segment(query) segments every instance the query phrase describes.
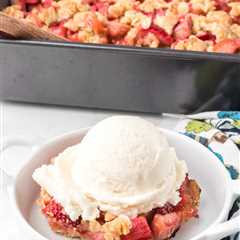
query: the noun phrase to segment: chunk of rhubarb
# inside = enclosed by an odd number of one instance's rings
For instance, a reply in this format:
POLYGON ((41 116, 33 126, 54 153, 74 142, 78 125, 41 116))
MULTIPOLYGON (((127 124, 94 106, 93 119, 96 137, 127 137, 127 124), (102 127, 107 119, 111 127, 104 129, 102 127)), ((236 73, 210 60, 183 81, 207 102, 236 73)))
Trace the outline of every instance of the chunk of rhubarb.
POLYGON ((218 43, 214 46, 214 50, 215 52, 224 53, 231 53, 229 54, 236 53, 240 48, 240 39, 226 39, 218 43))
POLYGON ((110 36, 110 37, 115 38, 119 38, 125 36, 128 31, 129 31, 130 27, 128 25, 121 23, 119 23, 115 21, 109 21, 108 24, 108 32, 110 36))
POLYGON ((152 237, 152 233, 150 228, 145 217, 144 216, 140 216, 133 219, 132 220, 132 227, 130 233, 125 236, 122 237, 122 240, 140 240, 151 239, 152 237))
POLYGON ((159 214, 157 214, 155 215, 152 223, 152 230, 155 238, 159 239, 157 240, 162 240, 170 238, 174 233, 176 231, 179 229, 181 222, 181 215, 175 212, 174 212, 163 215, 159 214))
POLYGON ((183 40, 187 38, 191 35, 192 31, 192 20, 190 16, 186 16, 185 18, 181 19, 181 20, 177 25, 174 30, 174 35, 175 39, 179 40, 183 40))

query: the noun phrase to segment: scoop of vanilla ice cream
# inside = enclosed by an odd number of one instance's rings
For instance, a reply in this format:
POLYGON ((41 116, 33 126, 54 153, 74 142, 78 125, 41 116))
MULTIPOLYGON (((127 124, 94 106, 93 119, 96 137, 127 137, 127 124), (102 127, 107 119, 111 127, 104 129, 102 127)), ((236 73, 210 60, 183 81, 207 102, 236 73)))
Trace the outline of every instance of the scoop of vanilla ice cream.
POLYGON ((81 215, 86 220, 90 220, 98 217, 100 210, 109 212, 118 215, 122 214, 133 217, 141 213, 147 212, 156 207, 161 206, 168 202, 176 204, 180 201, 178 190, 185 178, 187 171, 186 162, 178 160, 174 149, 170 147, 164 134, 156 127, 153 124, 138 117, 124 116, 115 116, 104 120, 100 122, 91 129, 83 139, 81 143, 67 150, 56 158, 54 165, 44 166, 34 172, 34 179, 62 204, 65 210, 73 220, 81 215), (55 171, 55 174, 49 174, 49 171, 55 171))
POLYGON ((121 116, 116 116, 104 120, 91 129, 84 138, 78 148, 77 153, 79 160, 74 162, 72 170, 72 177, 77 186, 88 196, 96 201, 101 210, 112 212, 114 214, 119 214, 136 215, 143 212, 146 212, 157 206, 161 206, 168 202, 175 204, 179 201, 179 198, 177 190, 185 178, 187 169, 185 163, 177 159, 175 151, 168 143, 166 137, 162 134, 160 130, 151 123, 139 117, 121 116))

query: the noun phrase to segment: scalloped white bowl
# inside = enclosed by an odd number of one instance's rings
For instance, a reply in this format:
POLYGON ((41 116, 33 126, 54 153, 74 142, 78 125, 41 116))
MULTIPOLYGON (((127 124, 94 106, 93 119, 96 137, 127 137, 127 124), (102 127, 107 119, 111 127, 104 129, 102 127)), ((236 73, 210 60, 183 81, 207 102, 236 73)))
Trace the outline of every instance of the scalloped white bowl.
MULTIPOLYGON (((210 240, 219 239, 223 237, 236 232, 240 230, 240 217, 230 221, 226 221, 229 210, 236 196, 240 194, 240 182, 236 180, 232 180, 224 167, 217 157, 203 146, 195 141, 179 133, 163 129, 159 129, 166 135, 171 146, 175 148, 179 159, 185 160, 188 166, 190 177, 195 179, 199 184, 202 190, 199 217, 198 219, 194 219, 183 225, 179 232, 176 235, 174 239, 181 240, 210 240)), ((40 188, 32 179, 32 174, 34 170, 44 164, 48 163, 51 158, 55 156, 69 146, 79 143, 89 129, 82 129, 80 130, 66 134, 50 140, 35 149, 25 165, 14 178, 12 186, 10 186, 9 194, 19 220, 20 226, 24 231, 26 239, 43 240, 49 239, 60 240, 67 239, 52 232, 49 227, 46 220, 40 212, 35 202, 38 196, 40 188)), ((18 140, 10 140, 5 142, 4 148, 18 144, 25 144, 24 141, 18 140)))

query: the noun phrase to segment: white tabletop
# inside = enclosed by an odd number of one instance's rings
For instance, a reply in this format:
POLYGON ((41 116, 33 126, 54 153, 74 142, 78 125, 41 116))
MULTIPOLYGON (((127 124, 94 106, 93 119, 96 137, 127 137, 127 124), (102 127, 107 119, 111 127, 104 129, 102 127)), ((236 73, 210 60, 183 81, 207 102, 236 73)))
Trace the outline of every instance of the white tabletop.
MULTIPOLYGON (((40 143, 44 140, 66 132, 75 130, 84 127, 90 126, 103 119, 109 116, 117 114, 126 114, 125 112, 107 111, 73 108, 68 108, 52 106, 10 103, 2 102, 0 110, 0 120, 1 126, 0 130, 1 144, 6 138, 19 136, 34 142, 40 143)), ((21 232, 17 229, 15 220, 6 191, 7 180, 2 172, 0 182, 2 186, 0 194, 0 225, 2 230, 0 232, 0 239, 9 240, 15 240, 22 239, 26 240, 21 232)), ((14 173, 24 162, 28 153, 28 149, 24 148, 11 148, 1 155, 0 162, 0 166, 7 170, 10 173, 14 173)), ((133 115, 139 115, 149 120, 162 127, 169 128, 173 128, 176 124, 176 120, 156 115, 132 113, 126 113, 133 115)))

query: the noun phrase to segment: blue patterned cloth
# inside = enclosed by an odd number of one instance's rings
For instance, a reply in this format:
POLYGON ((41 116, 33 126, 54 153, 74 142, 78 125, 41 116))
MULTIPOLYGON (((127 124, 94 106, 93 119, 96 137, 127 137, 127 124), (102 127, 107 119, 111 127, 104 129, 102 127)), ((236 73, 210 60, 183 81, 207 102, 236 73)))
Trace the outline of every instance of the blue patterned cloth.
MULTIPOLYGON (((223 163, 230 175, 232 179, 240 179, 240 112, 232 111, 220 111, 218 112, 208 112, 191 115, 187 116, 187 119, 181 120, 177 126, 176 130, 185 135, 199 142, 206 147, 223 163)), ((228 217, 231 218, 237 215, 240 215, 240 196, 234 203, 228 217)), ((240 240, 240 232, 224 239, 225 240, 240 240)))

